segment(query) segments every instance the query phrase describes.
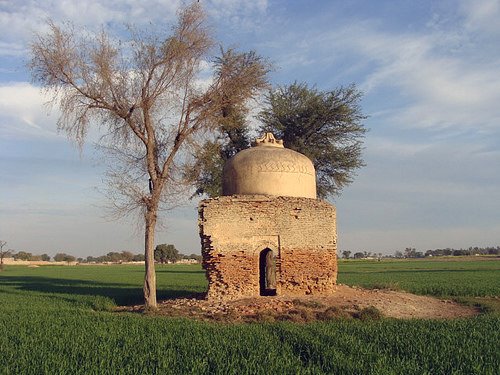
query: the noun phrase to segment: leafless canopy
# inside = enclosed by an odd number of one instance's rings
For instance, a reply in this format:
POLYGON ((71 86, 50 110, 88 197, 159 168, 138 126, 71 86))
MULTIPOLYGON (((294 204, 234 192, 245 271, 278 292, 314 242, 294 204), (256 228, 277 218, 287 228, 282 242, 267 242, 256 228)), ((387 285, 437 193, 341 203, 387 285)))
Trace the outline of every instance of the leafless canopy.
POLYGON ((150 276, 148 281, 148 262, 153 265, 154 230, 160 203, 165 201, 179 185, 176 180, 178 167, 185 154, 180 150, 191 142, 195 133, 214 129, 223 116, 225 108, 242 106, 267 85, 266 76, 270 67, 257 55, 221 49, 220 57, 210 58, 215 43, 207 26, 204 12, 197 2, 179 11, 177 23, 169 36, 147 33, 131 32, 130 40, 120 42, 104 31, 97 34, 83 33, 70 26, 61 27, 51 22, 48 34, 37 36, 31 46, 31 69, 34 80, 49 92, 62 112, 57 125, 81 146, 91 125, 99 125, 105 133, 102 144, 111 160, 108 176, 116 213, 125 214, 138 208, 142 210, 145 222, 146 282, 145 289, 146 303, 154 308, 156 295, 148 295, 156 287, 150 276), (201 74, 207 62, 212 64, 213 76, 209 80, 201 74))
POLYGON ((181 154, 177 152, 195 132, 212 129, 219 122, 225 107, 243 105, 260 90, 265 87, 268 67, 262 59, 254 53, 238 53, 233 50, 221 50, 220 57, 210 57, 214 44, 202 10, 196 3, 180 11, 177 24, 168 37, 131 31, 131 39, 125 42, 114 39, 103 30, 97 35, 84 35, 69 24, 61 28, 51 21, 49 34, 38 35, 32 46, 32 57, 30 65, 35 81, 49 91, 62 113, 57 126, 82 145, 91 125, 103 126, 106 132, 102 145, 113 159, 108 174, 113 190, 119 193, 115 202, 120 212, 127 212, 132 209, 149 205, 152 197, 148 185, 149 178, 155 192, 160 192, 163 199, 176 184, 172 184, 175 177, 175 164, 181 154), (211 81, 200 76, 200 64, 212 63, 213 75, 211 81))

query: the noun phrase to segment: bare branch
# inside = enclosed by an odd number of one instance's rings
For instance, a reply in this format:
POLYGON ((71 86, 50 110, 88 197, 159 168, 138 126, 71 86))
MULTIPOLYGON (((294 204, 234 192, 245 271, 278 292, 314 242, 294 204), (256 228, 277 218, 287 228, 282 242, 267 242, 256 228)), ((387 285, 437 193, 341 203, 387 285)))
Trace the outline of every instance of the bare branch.
POLYGON ((103 30, 97 36, 77 30, 70 25, 58 26, 49 21, 49 33, 37 36, 31 46, 31 69, 34 81, 52 95, 52 100, 62 111, 57 125, 82 147, 90 126, 99 126, 106 133, 101 139, 101 150, 110 160, 107 176, 107 189, 110 205, 116 216, 123 216, 138 211, 144 219, 145 227, 146 276, 144 288, 146 301, 151 306, 156 304, 152 253, 155 227, 158 220, 158 210, 179 202, 178 195, 186 190, 182 183, 183 149, 198 131, 215 129, 227 106, 242 106, 267 84, 268 65, 253 52, 243 53, 221 49, 221 56, 214 60, 214 76, 210 87, 202 89, 197 85, 201 61, 210 61, 210 53, 214 44, 210 30, 206 24, 206 16, 199 4, 195 3, 182 9, 171 35, 163 36, 150 33, 132 33, 130 40, 120 42, 103 30))

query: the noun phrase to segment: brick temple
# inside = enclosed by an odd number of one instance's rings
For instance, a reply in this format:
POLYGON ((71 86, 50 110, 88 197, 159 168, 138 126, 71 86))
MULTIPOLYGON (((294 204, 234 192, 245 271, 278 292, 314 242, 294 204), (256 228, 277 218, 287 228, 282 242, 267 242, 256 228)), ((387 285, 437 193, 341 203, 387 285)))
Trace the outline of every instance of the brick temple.
POLYGON ((203 265, 208 279, 208 289, 207 298, 223 300, 262 296, 280 296, 329 295, 334 292, 337 276, 336 233, 336 208, 325 201, 316 199, 316 178, 313 164, 306 156, 284 147, 282 142, 275 139, 269 132, 264 137, 257 140, 254 147, 241 151, 226 163, 223 174, 223 196, 201 201, 199 207, 199 223, 202 246, 203 265))

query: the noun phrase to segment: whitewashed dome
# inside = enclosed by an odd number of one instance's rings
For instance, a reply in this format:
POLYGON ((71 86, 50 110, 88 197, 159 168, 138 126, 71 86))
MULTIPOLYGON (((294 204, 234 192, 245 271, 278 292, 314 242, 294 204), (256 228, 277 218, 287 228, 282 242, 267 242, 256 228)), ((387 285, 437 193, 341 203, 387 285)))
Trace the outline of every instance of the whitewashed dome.
POLYGON ((266 133, 262 138, 257 138, 255 146, 241 151, 226 162, 223 172, 223 195, 265 195, 316 198, 316 178, 314 165, 308 157, 295 151, 285 148, 282 140, 276 140, 272 133, 266 133))

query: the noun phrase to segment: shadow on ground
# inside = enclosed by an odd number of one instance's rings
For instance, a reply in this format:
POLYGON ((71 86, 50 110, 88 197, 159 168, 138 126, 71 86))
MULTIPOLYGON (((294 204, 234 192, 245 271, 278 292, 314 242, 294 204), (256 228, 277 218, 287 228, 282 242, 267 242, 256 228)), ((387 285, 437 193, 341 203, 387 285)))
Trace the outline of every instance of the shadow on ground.
MULTIPOLYGON (((84 302, 81 298, 72 298, 72 296, 98 296, 110 298, 118 305, 131 305, 143 303, 143 292, 141 286, 120 283, 102 282, 89 280, 73 279, 66 279, 37 276, 27 276, 19 277, 14 276, 10 277, 0 278, 0 287, 4 286, 8 288, 0 291, 0 293, 9 293, 8 289, 23 291, 31 291, 50 295, 65 301, 84 302)), ((162 288, 157 291, 157 297, 159 300, 193 296, 199 293, 187 286, 184 288, 177 285, 169 289, 162 288)))

